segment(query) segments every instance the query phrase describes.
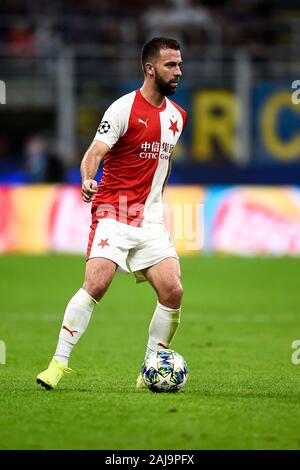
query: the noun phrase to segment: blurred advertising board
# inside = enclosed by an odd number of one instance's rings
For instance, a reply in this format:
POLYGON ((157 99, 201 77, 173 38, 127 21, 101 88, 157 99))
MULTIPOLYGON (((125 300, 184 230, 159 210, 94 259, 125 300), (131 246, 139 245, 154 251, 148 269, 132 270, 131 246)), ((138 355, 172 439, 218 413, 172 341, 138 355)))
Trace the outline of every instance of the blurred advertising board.
POLYGON ((300 161, 300 105, 293 102, 291 84, 278 82, 267 82, 256 86, 253 91, 253 150, 257 163, 285 163, 300 161))
MULTIPOLYGON (((44 253, 48 251, 85 254, 88 240, 91 222, 91 205, 82 202, 80 188, 76 186, 66 185, 30 185, 12 187, 0 186, 0 252, 44 253)), ((172 234, 174 242, 179 253, 198 252, 203 246, 203 201, 204 193, 201 187, 187 186, 165 188, 165 216, 166 222, 172 234)))
POLYGON ((300 189, 295 187, 235 187, 215 188, 211 187, 207 190, 205 205, 205 226, 206 230, 205 237, 205 250, 209 251, 245 255, 300 255, 300 189))
MULTIPOLYGON (((169 186, 164 192, 165 220, 179 254, 195 254, 201 251, 245 255, 300 255, 300 187, 251 187, 235 186, 229 187, 169 186)), ((0 187, 0 252, 45 253, 50 251, 85 254, 91 221, 90 214, 90 205, 82 202, 79 187, 68 185, 37 185, 31 186, 0 187)))
MULTIPOLYGON (((289 82, 259 82, 249 90, 249 108, 247 109, 248 123, 247 131, 249 135, 251 161, 247 162, 256 165, 296 163, 300 161, 300 104, 293 100, 293 90, 289 82)), ((195 160, 204 163, 230 163, 237 162, 239 145, 238 141, 239 131, 243 118, 242 104, 234 91, 224 89, 212 88, 199 90, 193 95, 192 130, 192 153, 195 160)))

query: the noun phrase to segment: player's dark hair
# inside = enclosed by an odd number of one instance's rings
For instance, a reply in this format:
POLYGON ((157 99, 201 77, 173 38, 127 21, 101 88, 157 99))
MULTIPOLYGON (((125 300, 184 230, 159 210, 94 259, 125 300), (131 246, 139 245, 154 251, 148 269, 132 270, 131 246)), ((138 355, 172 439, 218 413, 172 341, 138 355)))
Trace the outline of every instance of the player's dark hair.
POLYGON ((151 60, 159 55, 161 49, 169 49, 180 50, 180 45, 178 41, 174 39, 165 37, 155 37, 143 45, 141 57, 143 72, 146 73, 145 65, 147 61, 151 60))

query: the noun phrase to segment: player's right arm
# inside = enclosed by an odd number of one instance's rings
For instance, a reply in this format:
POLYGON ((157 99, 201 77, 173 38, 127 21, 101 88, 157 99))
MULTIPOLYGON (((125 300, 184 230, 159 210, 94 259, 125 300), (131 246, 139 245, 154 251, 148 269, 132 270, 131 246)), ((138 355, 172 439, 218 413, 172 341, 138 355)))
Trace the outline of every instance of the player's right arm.
POLYGON ((84 155, 80 167, 81 176, 82 180, 82 188, 81 192, 83 201, 86 202, 90 202, 95 194, 97 190, 97 181, 94 179, 98 170, 99 166, 105 155, 111 148, 103 142, 94 140, 84 155))
POLYGON ((115 101, 106 111, 104 115, 91 145, 85 154, 81 162, 82 190, 82 197, 84 202, 90 202, 97 191, 97 183, 94 179, 100 164, 106 153, 111 150, 120 137, 123 136, 127 129, 128 125, 128 121, 132 103, 135 96, 135 91, 115 101))

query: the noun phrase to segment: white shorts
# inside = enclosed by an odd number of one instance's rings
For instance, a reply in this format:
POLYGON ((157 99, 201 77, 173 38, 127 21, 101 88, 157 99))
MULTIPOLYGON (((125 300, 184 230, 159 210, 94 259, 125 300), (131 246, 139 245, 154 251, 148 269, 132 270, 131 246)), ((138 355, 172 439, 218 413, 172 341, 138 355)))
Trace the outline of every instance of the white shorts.
POLYGON ((87 260, 93 258, 100 257, 110 259, 118 265, 118 270, 128 273, 133 272, 138 283, 146 280, 140 271, 146 268, 156 264, 166 258, 171 257, 178 258, 174 245, 166 228, 163 224, 143 223, 143 227, 136 227, 119 222, 111 218, 105 218, 95 221, 91 227, 87 253, 87 260))

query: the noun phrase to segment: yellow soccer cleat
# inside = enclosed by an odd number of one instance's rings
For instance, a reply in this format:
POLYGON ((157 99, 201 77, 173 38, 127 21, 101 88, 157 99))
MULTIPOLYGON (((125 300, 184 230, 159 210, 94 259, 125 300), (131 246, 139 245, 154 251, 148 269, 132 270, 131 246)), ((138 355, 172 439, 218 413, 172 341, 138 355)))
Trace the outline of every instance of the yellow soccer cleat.
POLYGON ((54 358, 50 363, 48 368, 42 372, 37 376, 36 382, 46 389, 51 390, 56 388, 59 382, 65 373, 75 372, 54 358))
POLYGON ((136 388, 139 389, 143 389, 147 388, 147 386, 144 381, 143 378, 142 374, 140 373, 139 373, 136 383, 136 388))

